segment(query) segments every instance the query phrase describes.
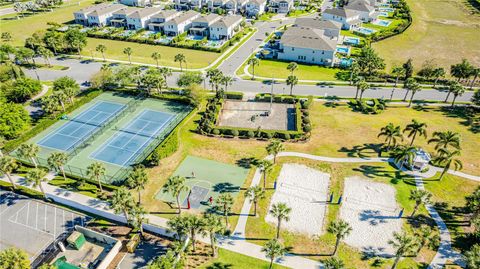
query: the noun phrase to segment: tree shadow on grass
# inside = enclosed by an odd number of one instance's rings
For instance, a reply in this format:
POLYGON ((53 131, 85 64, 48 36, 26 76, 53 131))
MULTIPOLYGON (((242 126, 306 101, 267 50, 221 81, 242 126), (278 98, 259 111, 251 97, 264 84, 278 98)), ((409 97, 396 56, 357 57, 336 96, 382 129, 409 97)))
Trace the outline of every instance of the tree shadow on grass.
POLYGON ((242 158, 236 161, 236 165, 238 165, 240 167, 248 169, 252 168, 252 166, 254 166, 258 163, 258 159, 253 157, 245 157, 247 158, 242 158))
POLYGON ((228 269, 233 268, 233 265, 231 264, 224 263, 220 262, 216 262, 211 265, 205 268, 210 269, 228 269))
POLYGON ((384 166, 368 165, 362 165, 357 168, 354 168, 353 171, 361 172, 365 177, 370 178, 385 178, 390 179, 391 184, 396 184, 400 181, 404 181, 407 184, 411 185, 415 185, 415 181, 414 180, 411 176, 404 174, 400 171, 396 170, 392 171, 390 170, 386 170, 384 166))
POLYGON ((372 157, 372 154, 380 152, 380 150, 383 144, 379 143, 365 143, 362 145, 357 145, 350 148, 344 147, 341 148, 337 151, 341 152, 346 153, 348 157, 356 157, 363 158, 372 157))
POLYGON ((472 133, 480 133, 480 108, 475 107, 471 106, 457 106, 455 107, 443 107, 440 109, 443 114, 444 115, 451 118, 458 118, 464 120, 459 123, 469 128, 472 133))

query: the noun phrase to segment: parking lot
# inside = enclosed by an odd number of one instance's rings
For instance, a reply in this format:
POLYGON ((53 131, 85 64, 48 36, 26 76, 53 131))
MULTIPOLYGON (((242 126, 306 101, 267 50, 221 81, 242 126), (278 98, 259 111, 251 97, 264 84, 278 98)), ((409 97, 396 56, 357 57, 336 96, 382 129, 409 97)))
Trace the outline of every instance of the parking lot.
POLYGON ((32 261, 50 244, 61 234, 69 231, 76 225, 80 225, 84 226, 89 217, 36 200, 9 192, 0 190, 0 250, 12 247, 19 248, 26 251, 31 261, 32 261))

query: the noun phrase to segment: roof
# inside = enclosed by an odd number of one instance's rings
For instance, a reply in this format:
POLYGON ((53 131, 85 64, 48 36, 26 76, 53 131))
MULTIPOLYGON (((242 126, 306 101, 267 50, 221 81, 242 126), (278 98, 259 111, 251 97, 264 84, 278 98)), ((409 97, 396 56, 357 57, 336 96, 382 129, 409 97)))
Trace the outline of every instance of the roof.
POLYGON ((294 23, 295 26, 304 27, 314 28, 319 29, 336 29, 340 30, 342 26, 342 24, 338 22, 330 20, 326 20, 318 17, 314 18, 297 18, 294 23))
POLYGON ((164 10, 152 16, 151 18, 160 18, 165 19, 172 16, 176 15, 180 15, 181 13, 177 11, 172 9, 173 10, 164 10))
POLYGON ((329 50, 333 51, 336 49, 337 41, 328 37, 324 35, 324 30, 312 28, 304 27, 300 27, 294 26, 287 29, 282 36, 279 42, 285 46, 294 47, 304 48, 318 50, 329 50))
POLYGON ((237 23, 238 23, 243 20, 243 17, 240 15, 230 15, 226 16, 212 24, 212 26, 217 27, 223 27, 228 28, 237 23))
POLYGON ((354 11, 349 9, 348 10, 341 8, 328 8, 330 9, 326 9, 323 13, 329 14, 342 17, 347 18, 357 15, 358 14, 354 11))
POLYGON ((203 15, 195 19, 194 22, 201 23, 205 23, 210 24, 221 19, 222 17, 219 15, 212 13, 211 13, 207 15, 203 15))
POLYGON ((194 18, 200 15, 201 14, 197 12, 192 10, 190 10, 186 12, 181 14, 178 16, 172 19, 171 22, 178 24, 182 23, 186 21, 194 18))
POLYGON ((101 4, 89 6, 79 10, 73 13, 90 13, 96 10, 97 9, 103 8, 108 6, 112 4, 109 3, 101 3, 101 4))
POLYGON ((248 3, 253 3, 257 5, 262 5, 266 3, 268 1, 266 0, 248 0, 248 3))
POLYGON ((113 12, 114 15, 128 15, 138 10, 140 8, 130 7, 126 7, 117 11, 113 12))
POLYGON ((111 13, 112 13, 119 10, 123 8, 125 8, 125 6, 120 4, 112 4, 110 5, 96 9, 88 15, 99 16, 105 15, 111 13))
POLYGON ((160 12, 161 10, 162 9, 157 7, 154 7, 150 8, 144 8, 140 9, 133 13, 129 15, 129 18, 144 18, 155 14, 160 12))
POLYGON ((357 11, 366 12, 370 12, 376 9, 374 7, 369 4, 371 3, 365 0, 352 0, 354 1, 350 1, 346 6, 345 4, 344 9, 348 9, 357 11))

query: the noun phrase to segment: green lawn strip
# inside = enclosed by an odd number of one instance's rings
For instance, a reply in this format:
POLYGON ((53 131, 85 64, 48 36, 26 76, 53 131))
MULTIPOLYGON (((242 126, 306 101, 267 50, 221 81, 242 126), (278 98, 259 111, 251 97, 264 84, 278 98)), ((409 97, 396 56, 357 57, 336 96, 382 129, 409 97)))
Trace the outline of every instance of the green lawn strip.
POLYGON ((99 198, 96 194, 98 190, 97 186, 87 183, 82 184, 79 180, 69 178, 65 179, 64 178, 60 176, 56 176, 56 177, 49 181, 48 184, 54 186, 59 187, 66 190, 76 192, 83 195, 94 198, 99 198))
MULTIPOLYGON (((269 269, 269 264, 268 262, 251 257, 234 252, 230 251, 220 248, 219 250, 218 257, 207 263, 197 268, 200 269, 217 269, 221 268, 250 269, 269 269)), ((274 264, 272 268, 274 269, 278 269, 289 268, 276 264, 274 264)))
MULTIPOLYGON (((334 68, 330 68, 314 65, 298 64, 298 69, 293 73, 300 80, 308 80, 331 81, 338 81, 335 76, 341 69, 334 68)), ((257 66, 255 66, 255 76, 263 77, 268 78, 274 74, 274 78, 278 78, 285 79, 290 75, 290 71, 286 69, 289 63, 280 61, 268 60, 260 60, 260 64, 257 66)), ((253 70, 252 66, 249 66, 249 73, 253 75, 253 70)), ((243 72, 243 66, 238 70, 243 72)))

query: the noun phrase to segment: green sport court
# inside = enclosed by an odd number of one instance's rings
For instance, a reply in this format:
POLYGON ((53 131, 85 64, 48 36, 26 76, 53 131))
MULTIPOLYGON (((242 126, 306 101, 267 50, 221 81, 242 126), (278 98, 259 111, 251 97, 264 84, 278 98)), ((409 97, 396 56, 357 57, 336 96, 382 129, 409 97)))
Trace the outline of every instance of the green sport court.
MULTIPOLYGON (((229 192, 235 197, 244 183, 249 173, 249 169, 243 168, 236 165, 232 165, 193 156, 187 156, 178 167, 172 176, 181 176, 186 178, 187 185, 190 187, 191 193, 181 192, 180 199, 183 208, 187 206, 187 197, 190 193, 190 204, 192 209, 206 209, 209 205, 208 200, 211 196, 214 200, 220 193, 229 192)), ((168 194, 164 193, 160 190, 156 195, 156 199, 168 202, 174 202, 175 198, 168 194)))
POLYGON ((86 168, 94 162, 102 162, 106 168, 105 183, 117 183, 125 179, 130 170, 132 165, 142 162, 186 116, 192 109, 188 106, 178 102, 147 98, 142 95, 134 96, 119 92, 104 92, 87 104, 83 106, 66 116, 33 138, 27 143, 34 143, 41 147, 37 160, 41 166, 48 166, 47 158, 54 152, 66 152, 69 158, 64 170, 69 174, 86 178, 86 168))

